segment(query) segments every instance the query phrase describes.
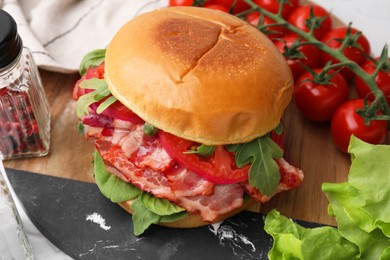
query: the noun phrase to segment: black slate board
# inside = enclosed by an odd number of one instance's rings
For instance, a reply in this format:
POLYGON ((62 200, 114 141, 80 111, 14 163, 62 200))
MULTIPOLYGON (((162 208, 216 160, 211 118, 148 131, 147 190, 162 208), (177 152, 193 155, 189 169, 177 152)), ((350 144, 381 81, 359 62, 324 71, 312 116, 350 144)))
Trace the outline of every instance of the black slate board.
MULTIPOLYGON (((260 214, 251 212, 243 212, 224 222, 215 231, 213 226, 190 229, 172 229, 154 225, 139 237, 133 235, 131 216, 116 204, 112 203, 102 195, 95 184, 88 183, 16 170, 7 169, 8 176, 15 191, 31 220, 42 233, 46 237, 55 245, 64 252, 75 259, 188 259, 214 259, 267 259, 267 253, 272 245, 272 238, 264 230, 264 216, 260 214), (105 220, 105 228, 86 218, 95 212, 105 220)), ((304 226, 309 227, 319 226, 318 224, 303 222, 298 222, 304 226)))

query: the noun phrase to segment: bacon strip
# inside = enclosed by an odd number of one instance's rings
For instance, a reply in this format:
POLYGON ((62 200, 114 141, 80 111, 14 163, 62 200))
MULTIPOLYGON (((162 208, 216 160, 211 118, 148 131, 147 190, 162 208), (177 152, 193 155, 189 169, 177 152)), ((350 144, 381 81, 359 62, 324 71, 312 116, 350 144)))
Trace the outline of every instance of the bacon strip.
POLYGON ((142 169, 137 167, 130 161, 127 158, 120 146, 116 145, 111 145, 111 142, 107 142, 102 138, 96 141, 95 145, 97 149, 101 155, 104 161, 110 164, 117 169, 126 177, 128 182, 130 182, 140 189, 151 193, 160 198, 165 198, 172 201, 176 201, 176 197, 170 188, 170 184, 167 179, 163 174, 153 170, 154 169, 146 168, 142 169))
POLYGON ((239 207, 243 204, 243 197, 244 191, 243 187, 239 184, 229 184, 227 185, 215 185, 213 194, 209 196, 199 196, 183 197, 179 197, 177 204, 184 208, 189 212, 194 213, 199 213, 204 221, 209 222, 213 222, 218 216, 229 212, 239 207))
POLYGON ((213 194, 214 190, 214 184, 200 177, 200 176, 177 164, 168 169, 168 170, 164 172, 165 175, 168 179, 171 184, 171 188, 177 197, 185 197, 201 195, 209 195, 213 194))

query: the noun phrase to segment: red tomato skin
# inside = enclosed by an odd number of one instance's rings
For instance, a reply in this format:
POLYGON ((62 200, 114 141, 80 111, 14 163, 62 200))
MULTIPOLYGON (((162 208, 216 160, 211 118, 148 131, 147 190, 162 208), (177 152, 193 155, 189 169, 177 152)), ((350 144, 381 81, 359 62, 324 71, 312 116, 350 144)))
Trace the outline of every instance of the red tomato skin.
MULTIPOLYGON (((268 11, 276 14, 279 10, 279 4, 277 0, 254 0, 255 3, 261 7, 262 7, 268 11)), ((285 18, 287 18, 295 7, 299 6, 299 0, 290 0, 290 4, 285 4, 283 7, 282 16, 285 18)))
POLYGON ((363 107, 364 103, 364 99, 353 99, 355 100, 350 100, 345 103, 338 108, 333 116, 331 123, 331 134, 334 142, 339 149, 344 152, 347 153, 348 148, 351 135, 354 135, 360 139, 366 142, 373 144, 381 144, 386 140, 388 121, 376 120, 371 121, 369 126, 364 125, 364 119, 356 113, 356 109, 363 107))
MULTIPOLYGON (((376 76, 375 81, 378 87, 382 90, 386 97, 388 103, 390 104, 390 71, 388 72, 383 71, 379 71, 378 75, 376 76)), ((359 97, 364 98, 365 98, 367 95, 369 100, 373 101, 375 96, 372 94, 370 89, 365 82, 361 78, 357 76, 355 79, 355 88, 357 93, 359 97)), ((375 64, 370 60, 367 61, 367 62, 362 65, 362 69, 368 73, 368 74, 372 74, 375 70, 375 64)))
MULTIPOLYGON (((215 5, 213 4, 224 6, 228 9, 229 11, 234 2, 234 0, 207 0, 204 5, 204 6, 209 5, 215 5)), ((244 11, 250 9, 250 6, 243 0, 238 0, 233 10, 233 14, 236 14, 244 11)))
POLYGON ((306 25, 306 20, 309 19, 311 6, 313 7, 313 12, 316 17, 321 17, 328 16, 321 25, 321 27, 314 30, 314 35, 317 39, 321 39, 332 27, 332 22, 331 18, 329 14, 325 9, 318 5, 314 4, 308 4, 297 7, 293 10, 287 19, 289 23, 308 33, 309 29, 306 25))
POLYGON ((168 154, 178 163, 184 167, 194 172, 203 178, 211 182, 218 184, 230 184, 244 181, 248 179, 249 164, 241 168, 237 168, 234 159, 234 154, 230 153, 222 146, 217 146, 214 154, 210 158, 204 159, 194 154, 185 154, 184 152, 188 151, 193 145, 199 145, 192 141, 186 140, 160 130, 158 133, 161 144, 168 154))
MULTIPOLYGON (((309 80, 314 78, 309 72, 305 72, 298 80, 295 85, 294 92, 294 99, 297 106, 301 113, 307 118, 314 121, 327 121, 331 119, 336 109, 348 99, 349 90, 347 81, 343 77, 341 74, 336 74, 329 80, 334 84, 324 85, 316 84, 309 80)), ((313 70, 318 74, 322 71, 321 67, 313 70)))
MULTIPOLYGON (((351 60, 355 62, 359 65, 362 65, 367 59, 365 55, 370 53, 370 44, 366 37, 363 34, 358 38, 357 43, 361 45, 362 50, 355 47, 348 47, 344 49, 344 55, 351 60)), ((342 39, 346 37, 347 27, 340 27, 338 28, 334 28, 327 32, 321 40, 323 42, 333 49, 337 49, 343 44, 336 39, 342 39)), ((332 57, 328 54, 324 52, 321 52, 321 57, 323 64, 330 60, 334 63, 338 63, 338 60, 332 57)), ((354 73, 347 68, 343 68, 341 72, 347 80, 354 78, 354 73)), ((351 33, 355 34, 359 31, 355 28, 351 28, 351 33)))
MULTIPOLYGON (((289 66, 293 74, 295 82, 304 72, 305 74, 306 70, 301 63, 302 63, 309 67, 313 69, 321 66, 322 64, 320 59, 321 55, 319 49, 318 49, 312 45, 303 45, 297 49, 306 57, 299 59, 286 59, 289 66)), ((286 34, 282 39, 282 41, 275 41, 275 44, 280 51, 284 54, 284 46, 290 47, 293 43, 300 36, 293 34, 286 34)))
POLYGON ((193 4, 194 0, 169 0, 169 6, 191 6, 193 4))
MULTIPOLYGON (((274 39, 283 37, 287 32, 287 30, 285 27, 281 26, 272 26, 267 28, 267 30, 271 31, 275 31, 275 33, 266 34, 268 38, 269 38, 272 40, 274 39)), ((255 26, 257 26, 259 22, 260 17, 260 13, 258 12, 251 12, 253 13, 249 13, 246 17, 246 21, 255 26)), ((275 23, 271 18, 264 16, 263 19, 263 23, 261 24, 266 25, 273 24, 275 23)))
POLYGON ((229 11, 230 10, 226 7, 222 5, 214 4, 205 4, 204 7, 207 8, 215 10, 217 10, 228 13, 229 11))

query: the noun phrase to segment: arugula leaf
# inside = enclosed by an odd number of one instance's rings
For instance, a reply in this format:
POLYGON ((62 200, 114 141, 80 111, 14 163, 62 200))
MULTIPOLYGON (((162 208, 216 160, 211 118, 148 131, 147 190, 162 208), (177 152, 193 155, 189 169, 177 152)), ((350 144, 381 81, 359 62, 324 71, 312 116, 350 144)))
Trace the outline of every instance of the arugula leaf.
POLYGON ((95 79, 91 79, 82 81, 86 83, 84 83, 83 87, 87 86, 89 86, 85 88, 95 89, 93 91, 83 95, 77 100, 76 105, 76 113, 79 118, 89 113, 88 109, 90 105, 96 102, 100 101, 111 94, 105 81, 104 80, 95 79))
POLYGON ((83 134, 85 133, 85 129, 84 125, 80 122, 78 122, 77 127, 78 128, 76 128, 78 133, 83 134))
POLYGON ((225 148, 230 152, 237 152, 238 150, 241 146, 241 144, 229 144, 225 145, 225 148))
POLYGON ((95 151, 94 156, 94 171, 96 183, 103 195, 104 195, 114 203, 122 202, 136 198, 142 192, 130 183, 124 181, 112 174, 107 171, 103 160, 99 153, 100 152, 95 151))
POLYGON ((161 217, 161 216, 158 215, 147 209, 140 200, 138 197, 132 204, 131 207, 134 212, 132 216, 134 233, 137 236, 143 234, 145 230, 151 226, 152 224, 156 224, 160 221, 161 217))
POLYGON ((92 78, 90 79, 86 79, 81 82, 79 86, 84 89, 92 89, 94 90, 99 89, 108 88, 106 81, 104 79, 92 78))
POLYGON ((185 209, 173 203, 168 200, 160 198, 158 198, 146 192, 142 192, 140 196, 139 197, 140 202, 149 210, 158 215, 163 216, 171 215, 177 213, 184 211, 185 211, 185 209))
POLYGON ((284 127, 282 123, 277 124, 279 125, 274 129, 274 131, 277 135, 281 135, 283 133, 284 129, 284 127))
POLYGON ((79 72, 81 76, 85 74, 87 70, 90 66, 97 66, 101 64, 105 59, 106 49, 98 49, 90 52, 85 55, 82 60, 79 68, 79 72))
POLYGON ((112 96, 110 96, 99 105, 96 110, 97 114, 100 114, 111 105, 117 101, 116 97, 112 96))
POLYGON ((198 155, 202 157, 209 157, 213 154, 215 150, 215 146, 211 145, 211 146, 203 144, 202 144, 195 149, 197 150, 189 150, 182 153, 187 154, 194 154, 198 155))
POLYGON ((152 125, 146 122, 145 122, 144 126, 143 131, 147 136, 152 136, 157 133, 158 129, 152 125))
POLYGON ((283 150, 267 135, 257 138, 250 142, 242 144, 236 149, 236 165, 239 167, 243 167, 251 162, 248 181, 251 186, 256 188, 263 194, 269 196, 273 195, 280 181, 280 175, 279 168, 274 159, 280 159, 283 155, 283 150))

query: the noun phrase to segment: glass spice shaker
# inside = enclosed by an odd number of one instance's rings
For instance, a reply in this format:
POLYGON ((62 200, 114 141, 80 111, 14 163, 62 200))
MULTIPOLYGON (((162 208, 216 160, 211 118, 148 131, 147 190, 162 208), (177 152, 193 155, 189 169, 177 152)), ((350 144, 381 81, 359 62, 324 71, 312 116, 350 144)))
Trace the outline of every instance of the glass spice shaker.
POLYGON ((5 159, 9 159, 25 157, 43 156, 48 154, 50 142, 50 116, 49 107, 39 74, 37 67, 34 61, 30 50, 22 46, 22 40, 17 32, 17 26, 15 20, 6 12, 0 9, 0 118, 0 154, 5 159))

